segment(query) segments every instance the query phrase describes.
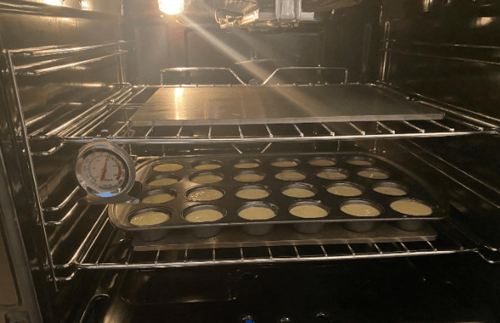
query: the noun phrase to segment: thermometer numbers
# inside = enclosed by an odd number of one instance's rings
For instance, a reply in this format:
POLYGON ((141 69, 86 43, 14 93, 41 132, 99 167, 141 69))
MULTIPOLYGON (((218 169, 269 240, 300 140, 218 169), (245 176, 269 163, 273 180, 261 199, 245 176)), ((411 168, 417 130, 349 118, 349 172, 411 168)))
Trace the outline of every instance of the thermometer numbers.
POLYGON ((89 154, 85 157, 81 165, 81 174, 85 182, 86 186, 97 192, 97 196, 107 197, 112 196, 120 192, 126 182, 126 177, 127 177, 125 165, 116 155, 105 151, 97 151, 89 154))

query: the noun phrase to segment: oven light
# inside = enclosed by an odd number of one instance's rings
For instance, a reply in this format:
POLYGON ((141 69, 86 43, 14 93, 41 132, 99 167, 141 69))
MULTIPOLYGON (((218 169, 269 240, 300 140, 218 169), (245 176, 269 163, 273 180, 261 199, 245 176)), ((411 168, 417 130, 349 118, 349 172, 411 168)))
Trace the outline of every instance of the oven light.
POLYGON ((158 0, 159 6, 160 11, 164 12, 165 14, 172 15, 176 15, 182 13, 184 10, 184 0, 158 0))
POLYGON ((50 5, 61 6, 63 5, 63 1, 61 0, 44 0, 43 2, 46 4, 50 5))
POLYGON ((82 9, 86 10, 90 9, 90 5, 88 0, 80 0, 80 5, 82 9))

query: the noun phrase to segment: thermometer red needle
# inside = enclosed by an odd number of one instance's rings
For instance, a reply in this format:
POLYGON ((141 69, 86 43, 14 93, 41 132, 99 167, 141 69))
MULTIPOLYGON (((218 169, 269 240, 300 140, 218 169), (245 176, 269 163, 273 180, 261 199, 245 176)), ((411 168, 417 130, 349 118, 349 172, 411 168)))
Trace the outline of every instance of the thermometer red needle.
POLYGON ((107 164, 108 158, 106 158, 102 172, 101 179, 99 180, 103 181, 105 178, 105 177, 107 170, 107 164))

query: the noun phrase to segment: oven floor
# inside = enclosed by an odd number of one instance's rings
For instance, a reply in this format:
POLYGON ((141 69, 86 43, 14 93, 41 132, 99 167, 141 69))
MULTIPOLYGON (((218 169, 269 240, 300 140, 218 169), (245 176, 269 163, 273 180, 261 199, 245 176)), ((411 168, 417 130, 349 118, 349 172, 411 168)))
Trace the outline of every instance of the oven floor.
POLYGON ((497 322, 494 304, 499 297, 493 287, 481 286, 487 279, 474 274, 479 267, 457 256, 376 261, 349 261, 326 265, 303 265, 255 267, 181 268, 174 270, 130 272, 123 276, 119 293, 108 310, 105 321, 142 323, 221 322, 245 322, 244 315, 250 315, 255 323, 264 322, 291 322, 497 322), (119 317, 112 315, 119 312, 119 317))

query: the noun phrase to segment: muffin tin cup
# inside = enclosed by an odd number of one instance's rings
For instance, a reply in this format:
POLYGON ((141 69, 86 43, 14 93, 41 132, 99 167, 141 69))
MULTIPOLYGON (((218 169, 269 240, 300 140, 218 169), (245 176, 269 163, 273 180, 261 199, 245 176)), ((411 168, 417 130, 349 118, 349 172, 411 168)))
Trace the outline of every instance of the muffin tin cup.
MULTIPOLYGON (((416 216, 421 220, 405 221, 398 221, 396 222, 396 226, 400 229, 407 231, 418 231, 422 229, 427 223, 428 221, 424 220, 426 216, 416 216)), ((432 209, 432 210, 434 214, 435 210, 434 207, 423 201, 412 198, 406 197, 396 197, 391 200, 390 204, 392 204, 392 202, 401 201, 412 201, 421 203, 432 209)), ((409 215, 403 215, 409 218, 411 218, 415 216, 409 215)))
POLYGON ((299 199, 312 198, 316 195, 318 194, 318 189, 312 185, 306 183, 297 182, 289 184, 283 186, 281 190, 281 194, 282 194, 289 197, 299 199), (313 194, 312 196, 304 197, 294 197, 290 195, 285 194, 284 192, 291 189, 298 189, 307 191, 313 194))
POLYGON ((386 181, 381 181, 373 185, 372 188, 373 190, 379 194, 387 196, 396 197, 401 197, 406 196, 410 192, 409 188, 401 184, 390 181, 384 180, 386 181), (380 188, 395 189, 404 192, 404 194, 399 195, 393 194, 389 194, 378 192, 375 190, 378 189, 382 189, 380 188))
POLYGON ((337 164, 337 160, 335 158, 329 157, 313 157, 309 159, 308 158, 307 163, 310 165, 314 167, 333 167, 337 164), (318 161, 328 161, 328 164, 326 165, 316 165, 313 163, 318 161))
POLYGON ((364 167, 368 167, 372 166, 376 163, 376 159, 368 156, 364 154, 359 154, 361 155, 354 155, 350 157, 352 158, 346 159, 346 163, 353 166, 364 167))
MULTIPOLYGON (((350 231, 363 233, 364 232, 368 232, 373 230, 376 226, 378 222, 372 220, 377 218, 380 215, 374 216, 359 216, 349 215, 354 219, 358 219, 355 221, 347 222, 343 224, 343 227, 350 231)), ((364 199, 350 199, 340 205, 341 209, 344 206, 355 204, 358 205, 366 205, 371 207, 379 211, 379 215, 384 213, 384 208, 372 201, 364 199)), ((346 213, 342 211, 342 209, 341 212, 346 213)))
POLYGON ((221 168, 222 167, 222 163, 220 161, 216 160, 212 160, 208 159, 209 160, 201 160, 193 162, 191 165, 192 168, 198 171, 207 172, 216 171, 216 170, 221 168), (214 166, 216 167, 212 167, 204 169, 201 167, 208 166, 206 165, 214 166))
POLYGON ((178 165, 177 168, 178 169, 168 171, 156 170, 154 171, 160 174, 173 173, 179 171, 185 167, 183 164, 175 161, 160 161, 155 163, 152 165, 152 169, 153 169, 164 164, 173 164, 178 165))
POLYGON ((416 221, 397 221, 395 226, 402 230, 407 231, 412 231, 412 232, 421 230, 422 229, 427 225, 428 221, 422 220, 420 220, 416 221))
POLYGON ((265 179, 266 175, 265 173, 257 171, 253 169, 246 169, 248 170, 242 169, 244 170, 239 170, 237 173, 232 176, 232 180, 239 183, 244 184, 255 184, 260 183, 265 179), (255 180, 242 180, 241 177, 239 178, 241 179, 237 179, 238 176, 245 176, 246 175, 253 175, 260 178, 261 179, 255 180))
POLYGON ((283 183, 289 183, 293 182, 302 181, 306 179, 308 174, 295 168, 284 168, 277 171, 274 175, 275 178, 283 183), (281 179, 276 176, 286 176, 286 174, 296 174, 301 176, 301 179, 295 178, 289 179, 285 179, 283 178, 281 179))
POLYGON ((173 211, 171 209, 162 207, 154 207, 148 206, 143 209, 137 210, 131 213, 128 217, 129 221, 136 216, 150 211, 157 212, 161 212, 169 215, 169 219, 164 222, 155 225, 147 226, 135 226, 139 229, 133 233, 135 236, 144 241, 154 241, 162 239, 167 236, 169 229, 160 228, 158 227, 168 222, 172 216, 173 211), (139 230, 143 228, 148 228, 145 230, 139 230))
POLYGON ((380 181, 389 179, 391 177, 391 173, 388 171, 384 169, 373 167, 363 167, 358 170, 357 170, 355 175, 372 181, 380 181), (379 178, 367 177, 359 174, 363 172, 373 172, 383 174, 384 176, 383 178, 379 178))
POLYGON ((149 190, 143 193, 140 197, 141 203, 151 205, 156 205, 153 203, 146 203, 142 202, 145 198, 161 194, 166 194, 172 196, 172 200, 176 198, 177 198, 178 194, 175 190, 166 188, 158 188, 150 190, 149 190))
MULTIPOLYGON (((247 223, 251 223, 254 221, 259 223, 257 224, 248 224, 243 226, 242 230, 248 234, 258 236, 268 234, 273 228, 274 224, 267 224, 266 222, 274 218, 272 218, 267 220, 261 219, 263 220, 250 220, 246 219, 247 223)), ((279 208, 275 205, 269 203, 258 201, 254 201, 252 202, 247 202, 241 207, 237 210, 238 214, 242 211, 248 208, 254 207, 258 207, 267 208, 273 211, 275 215, 279 213, 279 208)))
MULTIPOLYGON (((313 233, 317 233, 321 231, 325 226, 325 222, 304 222, 302 223, 297 223, 293 225, 294 229, 299 232, 308 234, 313 233)), ((302 206, 315 206, 325 210, 328 214, 331 213, 331 209, 315 201, 311 200, 307 200, 303 201, 299 201, 289 206, 289 211, 295 207, 302 206)), ((317 220, 322 218, 320 217, 316 218, 301 218, 307 221, 312 221, 317 220)), ((295 216, 299 218, 301 217, 295 216)))
POLYGON ((223 227, 217 226, 201 226, 203 227, 199 227, 191 229, 191 231, 192 235, 198 238, 208 238, 216 236, 221 232, 222 228, 223 227))
POLYGON ((297 223, 293 225, 294 230, 301 233, 308 234, 317 233, 319 232, 325 227, 326 223, 322 222, 312 222, 310 223, 297 223))
POLYGON ((159 189, 165 187, 169 187, 178 183, 182 180, 181 179, 180 177, 173 173, 160 172, 156 172, 155 171, 156 175, 150 177, 145 180, 146 184, 142 187, 147 186, 152 189, 159 189), (168 185, 153 185, 151 184, 157 180, 161 180, 162 179, 171 179, 177 181, 173 183, 168 185))
POLYGON ((274 226, 274 224, 251 224, 247 225, 243 225, 242 230, 246 233, 250 235, 258 236, 265 235, 271 232, 274 226))
POLYGON ((347 222, 343 224, 344 228, 350 231, 362 233, 371 231, 376 228, 377 223, 376 221, 372 221, 366 220, 368 221, 359 221, 347 222))
POLYGON ((318 180, 327 181, 340 181, 347 180, 351 175, 347 169, 338 167, 321 167, 323 168, 316 167, 314 176, 318 178, 318 180), (332 179, 324 177, 321 177, 326 173, 341 174, 342 176, 337 179, 332 179))
POLYGON ((227 193, 222 189, 221 188, 208 185, 201 185, 190 189, 186 191, 184 195, 187 200, 194 202, 202 203, 207 202, 212 202, 216 201, 221 198, 227 193), (216 199, 210 200, 195 200, 191 198, 190 197, 191 194, 200 191, 209 191, 207 190, 212 190, 220 192, 222 196, 216 199))
POLYGON ((328 193, 329 193, 334 196, 342 198, 356 198, 360 196, 362 196, 365 191, 364 187, 358 184, 346 181, 336 181, 333 183, 329 184, 325 187, 328 193), (330 189, 336 187, 347 187, 359 190, 360 194, 352 195, 351 196, 345 195, 336 194, 328 191, 330 189))
POLYGON ((221 169, 217 169, 213 171, 203 171, 195 170, 196 172, 191 174, 188 179, 191 183, 199 185, 211 185, 219 183, 223 181, 224 179, 224 175, 220 172, 218 171, 221 169), (194 180, 201 177, 205 177, 206 176, 211 176, 218 177, 221 179, 220 180, 212 182, 204 183, 195 182, 194 180))
MULTIPOLYGON (((221 163, 221 168, 213 171, 197 171, 192 166, 195 162, 214 159, 205 157, 163 158, 144 163, 137 169, 137 181, 143 183, 143 193, 153 189, 172 189, 178 193, 177 198, 169 202, 158 205, 170 208, 173 212, 170 220, 159 226, 164 229, 195 229, 203 227, 218 227, 209 234, 198 233, 199 236, 211 236, 225 226, 248 226, 286 224, 299 224, 299 230, 306 232, 315 231, 307 226, 313 224, 321 229, 321 223, 346 223, 350 227, 354 226, 354 230, 366 230, 357 222, 390 222, 403 228, 412 230, 411 222, 416 222, 414 228, 419 228, 423 224, 442 219, 448 215, 448 205, 433 188, 418 177, 396 164, 382 157, 370 153, 340 153, 286 154, 250 155, 243 157, 239 155, 221 155, 216 157, 221 163), (285 186, 296 183, 284 181, 275 178, 276 174, 285 170, 297 171, 307 174, 306 180, 297 182, 313 186, 318 192, 315 196, 308 198, 328 207, 331 211, 326 217, 309 219, 295 217, 287 211, 290 205, 304 200, 283 195, 282 190, 285 186), (403 185, 409 190, 405 197, 423 201, 433 208, 434 213, 429 216, 408 216, 392 210, 389 206, 390 202, 399 197, 381 194, 373 190, 374 185, 388 181, 403 185), (220 183, 200 184, 224 191, 225 195, 218 200, 203 202, 187 200, 186 191, 201 186, 191 181, 192 177, 200 174, 216 174, 224 178, 220 183), (250 201, 263 201, 280 207, 278 214, 272 219, 249 224, 248 221, 239 217, 237 211, 241 206, 250 201), (367 218, 354 218, 340 211, 340 204, 353 199, 371 200, 382 206, 384 211, 380 216, 367 218), (186 209, 198 205, 206 205, 225 208, 227 215, 218 221, 207 223, 192 223, 185 220, 182 215, 186 209), (234 167, 234 163, 242 161, 257 161, 260 166, 251 170, 265 175, 264 179, 257 183, 243 183, 233 180, 234 176, 245 171, 234 167), (364 188, 361 196, 351 197, 336 196, 326 190, 330 185, 342 182, 348 182, 364 188), (262 199, 248 200, 237 197, 235 191, 249 185, 266 187, 272 194, 262 199), (315 176, 319 171, 333 169, 344 169, 348 175, 347 179, 337 180, 322 179, 315 176), (183 169, 170 173, 160 173, 153 171, 152 166, 161 162, 176 162, 184 165, 183 169), (382 169, 390 175, 388 179, 371 179, 362 177, 356 174, 362 169, 382 169), (149 185, 151 179, 171 177, 180 179, 177 183, 163 187, 149 185), (320 158, 336 160, 335 167, 325 166, 312 166, 306 161, 320 158), (277 160, 295 160, 299 164, 294 167, 273 167, 270 163, 277 160), (364 159, 373 161, 371 166, 350 165, 345 161, 355 158, 364 159), (300 224, 306 224, 305 228, 301 228, 300 224)), ((128 222, 129 214, 137 210, 155 205, 154 204, 112 204, 108 210, 111 223, 119 229, 130 231, 141 231, 156 230, 158 226, 150 227, 135 227, 128 222)), ((265 227, 258 230, 266 231, 265 227)))
POLYGON ((250 170, 258 168, 261 164, 259 160, 255 159, 236 159, 232 164, 232 166, 233 168, 241 171, 246 170, 250 170), (236 166, 241 165, 244 164, 256 164, 256 166, 254 167, 238 167, 236 166))
POLYGON ((226 216, 227 212, 224 208, 214 205, 200 204, 188 208, 184 210, 182 216, 186 222, 198 224, 198 226, 191 228, 191 232, 193 236, 200 238, 208 238, 213 237, 217 235, 221 232, 221 227, 212 225, 214 223, 221 220, 226 216), (219 212, 222 214, 222 218, 218 220, 213 221, 195 222, 189 222, 186 218, 188 215, 196 211, 202 211, 205 210, 214 210, 219 212))
POLYGON ((264 185, 252 184, 245 184, 239 188, 234 191, 235 196, 238 198, 242 201, 247 201, 245 202, 252 201, 257 201, 262 200, 268 197, 272 194, 272 190, 268 187, 264 185), (248 191, 249 190, 259 190, 267 192, 267 196, 262 198, 252 199, 254 198, 246 198, 236 195, 240 192, 244 191, 248 191))
POLYGON ((269 166, 274 168, 277 169, 290 169, 298 167, 301 163, 301 160, 297 158, 293 157, 276 157, 276 156, 269 161, 269 166), (293 165, 289 165, 285 166, 281 165, 278 164, 282 162, 289 162, 295 164, 293 165))

